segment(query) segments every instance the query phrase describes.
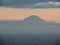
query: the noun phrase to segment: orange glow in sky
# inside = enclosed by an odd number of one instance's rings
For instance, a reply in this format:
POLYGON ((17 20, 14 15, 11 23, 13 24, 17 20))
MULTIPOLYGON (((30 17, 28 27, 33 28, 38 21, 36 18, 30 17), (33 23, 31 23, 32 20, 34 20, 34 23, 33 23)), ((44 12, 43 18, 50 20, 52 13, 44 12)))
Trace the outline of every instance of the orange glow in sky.
POLYGON ((0 8, 0 20, 21 20, 27 17, 32 15, 36 15, 47 21, 53 21, 60 22, 60 9, 55 8, 53 9, 23 9, 11 8, 0 8))

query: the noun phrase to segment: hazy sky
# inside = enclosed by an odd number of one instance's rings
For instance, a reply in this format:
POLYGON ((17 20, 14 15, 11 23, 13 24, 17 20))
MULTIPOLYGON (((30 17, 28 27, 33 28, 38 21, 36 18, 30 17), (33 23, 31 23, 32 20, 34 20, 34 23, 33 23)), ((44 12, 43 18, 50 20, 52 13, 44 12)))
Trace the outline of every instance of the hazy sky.
POLYGON ((16 8, 0 8, 0 20, 20 20, 32 15, 36 15, 47 21, 53 21, 60 22, 60 9, 54 8, 55 9, 50 8, 52 9, 24 9, 18 8, 20 9, 16 8))

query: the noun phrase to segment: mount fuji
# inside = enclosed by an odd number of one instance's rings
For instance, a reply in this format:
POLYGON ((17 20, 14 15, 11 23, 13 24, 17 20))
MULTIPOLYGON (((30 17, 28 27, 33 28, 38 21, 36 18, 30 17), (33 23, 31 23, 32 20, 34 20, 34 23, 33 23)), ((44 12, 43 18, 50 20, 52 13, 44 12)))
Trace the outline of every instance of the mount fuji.
POLYGON ((31 15, 33 16, 30 16, 26 18, 23 20, 16 21, 18 20, 12 21, 0 21, 0 33, 7 34, 5 33, 10 34, 60 34, 60 24, 58 23, 54 23, 50 22, 52 23, 48 22, 47 22, 39 17, 35 15, 31 15))
POLYGON ((33 16, 30 16, 24 19, 23 22, 27 22, 34 23, 46 23, 46 21, 35 15, 31 15, 33 16))

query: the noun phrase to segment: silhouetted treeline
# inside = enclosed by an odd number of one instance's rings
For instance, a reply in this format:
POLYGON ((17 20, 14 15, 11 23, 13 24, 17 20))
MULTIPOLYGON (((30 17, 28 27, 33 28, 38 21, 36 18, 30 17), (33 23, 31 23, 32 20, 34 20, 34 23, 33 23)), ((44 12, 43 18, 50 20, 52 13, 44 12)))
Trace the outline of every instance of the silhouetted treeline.
POLYGON ((18 37, 6 36, 4 34, 3 38, 1 35, 0 38, 0 45, 60 45, 60 39, 59 41, 60 38, 58 39, 59 38, 55 38, 55 36, 51 37, 53 36, 46 38, 48 37, 44 37, 36 36, 38 37, 34 36, 36 37, 30 36, 16 36, 18 37))
POLYGON ((0 37, 0 45, 4 45, 3 40, 1 34, 0 37))
POLYGON ((21 41, 18 41, 14 40, 16 41, 11 40, 13 41, 8 40, 4 40, 0 38, 0 45, 60 45, 59 43, 57 43, 55 44, 48 41, 49 42, 45 41, 34 41, 36 42, 32 41, 32 43, 30 40, 26 41, 28 40, 23 41, 25 40, 21 41), (2 42, 2 40, 3 40, 3 41, 2 42))
POLYGON ((60 40, 58 39, 55 44, 56 45, 60 45, 60 40))

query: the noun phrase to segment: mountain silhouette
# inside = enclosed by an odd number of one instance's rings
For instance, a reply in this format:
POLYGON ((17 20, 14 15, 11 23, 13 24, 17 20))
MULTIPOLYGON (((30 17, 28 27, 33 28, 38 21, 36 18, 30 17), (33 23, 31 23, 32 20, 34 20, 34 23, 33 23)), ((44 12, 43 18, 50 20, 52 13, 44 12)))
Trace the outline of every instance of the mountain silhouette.
POLYGON ((50 22, 52 23, 44 21, 43 19, 35 15, 31 15, 33 16, 30 16, 24 19, 25 20, 20 20, 16 21, 18 20, 13 21, 9 20, 11 21, 7 21, 3 20, 5 21, 0 21, 0 33, 5 33, 10 34, 8 33, 13 34, 60 34, 60 23, 54 23, 50 22))
POLYGON ((24 19, 23 21, 26 22, 37 23, 45 23, 47 21, 45 21, 41 18, 35 15, 31 15, 33 16, 30 16, 24 19))

